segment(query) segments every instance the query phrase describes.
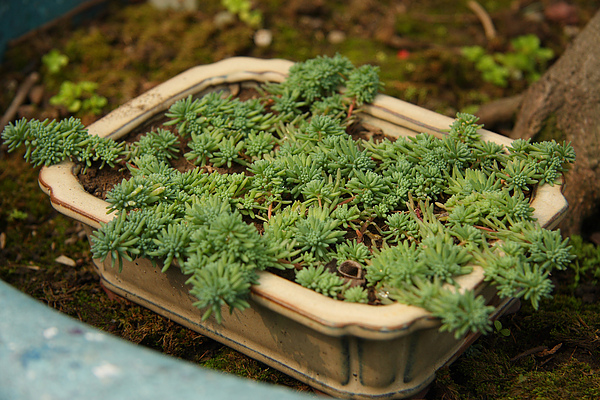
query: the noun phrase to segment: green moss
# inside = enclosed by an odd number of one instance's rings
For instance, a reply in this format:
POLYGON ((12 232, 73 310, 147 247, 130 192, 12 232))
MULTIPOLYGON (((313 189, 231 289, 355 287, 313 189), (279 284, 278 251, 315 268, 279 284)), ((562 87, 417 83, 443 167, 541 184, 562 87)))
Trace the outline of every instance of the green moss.
MULTIPOLYGON (((439 382, 437 391, 451 390, 462 393, 459 398, 529 399, 597 398, 597 394, 600 387, 600 380, 593 376, 594 368, 587 363, 574 358, 553 367, 547 365, 542 367, 544 359, 533 355, 514 361, 509 358, 500 351, 483 348, 477 355, 463 356, 457 363, 446 370, 439 372, 443 379, 439 382)), ((549 355, 546 360, 551 359, 549 355)))
POLYGON ((39 169, 30 167, 22 158, 24 152, 20 151, 10 158, 0 159, 0 192, 0 218, 8 218, 8 214, 14 209, 24 211, 32 218, 41 218, 47 214, 49 210, 47 203, 43 202, 48 197, 40 191, 37 179, 39 169))
POLYGON ((273 51, 278 57, 295 61, 303 61, 317 55, 318 49, 313 49, 313 44, 310 39, 303 35, 298 29, 291 25, 280 22, 276 22, 274 29, 277 33, 277 36, 272 44, 273 51))
MULTIPOLYGON (((460 398, 488 398, 509 400, 526 399, 563 399, 567 398, 588 399, 597 399, 600 394, 600 380, 594 377, 594 370, 589 364, 573 359, 552 369, 548 370, 511 365, 510 360, 487 357, 485 361, 475 364, 477 370, 471 370, 468 378, 472 379, 470 384, 466 385, 468 392, 462 390, 460 398)), ((450 381, 450 385, 454 382, 450 381)))
POLYGON ((557 399, 572 398, 597 399, 600 388, 600 379, 596 372, 600 366, 600 347, 597 343, 597 328, 600 324, 600 305, 596 303, 587 304, 575 297, 559 294, 553 299, 545 301, 537 312, 525 305, 517 314, 502 318, 502 325, 510 331, 509 338, 494 334, 483 337, 450 367, 439 372, 440 378, 433 390, 436 399, 449 392, 457 395, 448 398, 477 399, 486 397, 492 399, 557 399))
POLYGON ((234 350, 227 347, 222 347, 215 355, 208 360, 199 363, 205 367, 252 379, 253 380, 280 384, 297 388, 297 389, 306 391, 308 389, 305 385, 300 385, 294 380, 288 376, 260 362, 250 358, 234 350))
POLYGON ((560 130, 557 126, 557 121, 556 114, 552 113, 544 120, 541 128, 535 137, 535 141, 545 141, 554 140, 560 142, 566 140, 566 135, 564 131, 560 130))
POLYGON ((600 380, 594 377, 596 371, 586 363, 571 359, 568 363, 560 365, 555 369, 548 371, 539 370, 527 372, 520 374, 507 385, 502 388, 506 391, 497 399, 514 400, 527 398, 529 399, 560 400, 568 398, 577 399, 596 399, 600 398, 600 380))
POLYGON ((408 35, 413 34, 418 31, 419 23, 413 19, 407 14, 397 17, 395 24, 395 31, 401 35, 408 35))
POLYGON ((77 30, 67 44, 65 48, 65 53, 69 58, 71 64, 85 64, 87 69, 94 70, 100 69, 105 65, 106 61, 111 59, 116 56, 115 52, 107 36, 97 29, 88 28, 77 30))
POLYGON ((227 29, 221 30, 215 40, 213 51, 215 59, 217 60, 242 54, 246 53, 253 45, 253 40, 254 30, 247 25, 243 24, 227 29))
POLYGON ((338 49, 339 53, 346 57, 356 65, 363 65, 365 64, 378 65, 388 60, 388 57, 393 57, 388 47, 383 44, 361 37, 349 36, 339 45, 338 49))

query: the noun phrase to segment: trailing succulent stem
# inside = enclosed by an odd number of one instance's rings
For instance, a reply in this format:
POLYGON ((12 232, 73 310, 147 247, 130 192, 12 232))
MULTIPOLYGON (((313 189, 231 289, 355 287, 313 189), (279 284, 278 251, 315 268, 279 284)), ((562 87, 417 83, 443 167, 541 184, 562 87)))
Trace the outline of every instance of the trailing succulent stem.
POLYGON ((102 165, 106 164, 113 167, 119 157, 123 155, 123 145, 108 139, 88 135, 87 130, 78 118, 70 118, 60 121, 43 121, 22 119, 13 123, 9 123, 2 132, 2 137, 10 152, 15 150, 19 147, 24 146, 26 152, 24 158, 34 166, 47 165, 54 165, 66 160, 76 161, 87 167, 91 166, 92 161, 100 161, 102 165))
POLYGON ((176 266, 187 276, 199 308, 206 309, 203 319, 213 316, 220 323, 224 306, 231 311, 246 309, 252 285, 257 283, 259 271, 295 269, 295 282, 334 299, 375 305, 398 301, 424 308, 441 321, 441 330, 452 331, 458 337, 471 332, 489 332, 492 308, 475 292, 460 287, 461 277, 480 267, 501 296, 521 297, 536 306, 552 293, 551 272, 568 267, 573 259, 569 243, 556 231, 545 230, 536 223, 531 201, 534 185, 559 183, 576 157, 569 143, 514 141, 509 147, 482 141, 476 116, 459 113, 443 139, 422 133, 415 136, 366 140, 352 134, 360 124, 361 106, 374 100, 381 87, 376 66, 355 67, 342 55, 311 59, 291 66, 288 78, 280 83, 267 83, 258 88, 258 94, 246 101, 215 91, 200 98, 188 97, 173 104, 166 114, 168 130, 160 128, 128 146, 90 135, 78 120, 49 121, 21 120, 8 125, 1 134, 10 151, 25 146, 25 158, 34 165, 52 165, 69 159, 88 167, 127 167, 132 177, 114 186, 105 197, 115 217, 91 236, 93 257, 107 259, 122 268, 123 261, 145 256, 165 271, 176 266), (365 274, 351 283, 336 267, 356 263, 365 274), (187 172, 174 168, 172 162, 181 149, 192 167, 187 172))

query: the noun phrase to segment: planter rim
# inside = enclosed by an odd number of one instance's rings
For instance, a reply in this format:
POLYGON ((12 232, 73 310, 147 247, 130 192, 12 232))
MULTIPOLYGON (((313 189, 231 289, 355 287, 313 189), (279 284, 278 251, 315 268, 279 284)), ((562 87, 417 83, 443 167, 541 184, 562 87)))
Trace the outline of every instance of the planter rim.
MULTIPOLYGON (((320 331, 336 336, 353 334, 368 338, 396 337, 421 329, 439 325, 439 321, 428 312, 420 308, 397 303, 381 306, 350 303, 332 299, 264 270, 260 275, 259 284, 251 287, 251 297, 264 306, 320 331)), ((176 101, 214 86, 233 84, 245 81, 282 81, 293 62, 279 59, 267 60, 244 57, 235 57, 212 64, 194 67, 157 86, 113 111, 87 128, 91 134, 117 139, 123 136, 153 116, 168 109, 176 101)), ((39 175, 39 183, 42 190, 49 195, 53 207, 62 213, 95 229, 115 216, 106 212, 109 203, 86 192, 76 178, 76 165, 70 161, 42 168, 39 175)), ((380 93, 371 105, 365 107, 365 118, 367 122, 374 118, 391 129, 398 131, 397 125, 405 130, 430 133, 439 137, 444 135, 453 119, 380 93)), ((561 192, 561 185, 543 185, 537 189, 532 205, 535 209, 534 215, 543 227, 553 228, 567 210, 567 202, 561 192)), ((458 277, 457 281, 461 287, 478 291, 488 284, 483 281, 483 269, 475 265, 473 273, 458 277)), ((511 143, 510 139, 481 128, 480 133, 484 139, 507 145, 511 143)))

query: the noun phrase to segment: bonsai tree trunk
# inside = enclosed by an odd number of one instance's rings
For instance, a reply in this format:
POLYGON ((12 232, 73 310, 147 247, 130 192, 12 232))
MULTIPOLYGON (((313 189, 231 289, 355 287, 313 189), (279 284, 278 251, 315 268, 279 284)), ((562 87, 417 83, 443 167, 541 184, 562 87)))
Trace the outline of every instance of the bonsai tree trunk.
POLYGON ((592 218, 600 209, 600 46, 600 12, 598 12, 554 65, 544 74, 540 80, 531 86, 525 94, 518 113, 515 127, 511 136, 515 138, 532 138, 542 140, 556 139, 558 141, 566 140, 571 142, 576 152, 576 162, 566 177, 565 194, 570 206, 567 216, 560 226, 563 233, 568 234, 580 233, 586 219, 592 218))

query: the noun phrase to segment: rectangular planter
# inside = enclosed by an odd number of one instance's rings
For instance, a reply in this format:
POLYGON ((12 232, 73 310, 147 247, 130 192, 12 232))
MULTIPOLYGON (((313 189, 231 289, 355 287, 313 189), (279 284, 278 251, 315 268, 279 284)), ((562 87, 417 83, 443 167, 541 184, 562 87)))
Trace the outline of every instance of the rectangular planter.
MULTIPOLYGON (((268 272, 261 272, 259 284, 252 287, 249 309, 231 314, 223 310, 223 324, 217 324, 212 317, 202 322, 202 312, 193 306, 195 298, 189 294, 185 276, 175 267, 164 273, 152 266, 149 260, 141 259, 125 262, 121 274, 107 261, 93 260, 106 288, 128 299, 259 360, 333 396, 361 399, 410 397, 422 392, 434 379, 436 370, 455 359, 476 339, 473 333, 457 340, 451 332, 438 333, 440 322, 423 309, 398 303, 384 306, 373 306, 339 301, 329 298, 268 272)), ((225 90, 235 94, 243 86, 265 81, 282 82, 292 62, 283 60, 263 60, 247 58, 232 58, 214 64, 192 68, 122 106, 89 127, 90 133, 118 139, 148 120, 164 112, 176 101, 191 95, 200 95, 215 90, 225 90)), ((88 236, 103 223, 113 218, 106 213, 108 203, 85 192, 74 175, 74 164, 67 162, 55 166, 43 168, 39 178, 40 186, 51 198, 53 206, 61 212, 85 224, 88 236)), ((414 135, 423 131, 441 137, 451 124, 452 119, 384 95, 379 95, 373 104, 365 107, 363 121, 382 129, 389 135, 414 135)), ((559 186, 539 186, 532 204, 539 223, 546 228, 554 228, 568 207, 559 186)), ((511 299, 499 300, 493 287, 483 280, 483 269, 475 267, 473 273, 457 278, 461 288, 474 290, 497 308, 492 318, 501 316, 511 304, 511 299)), ((484 139, 507 145, 511 140, 488 131, 480 130, 484 139)))

